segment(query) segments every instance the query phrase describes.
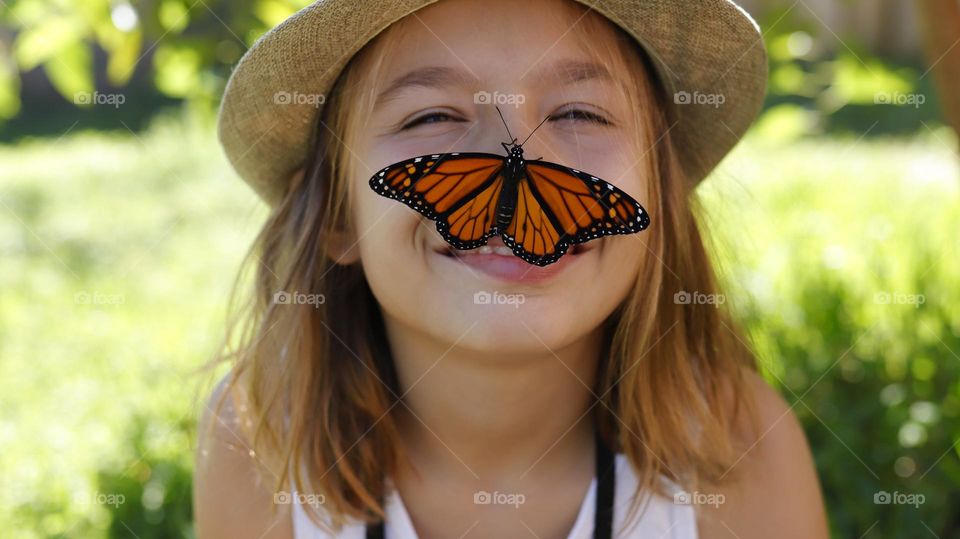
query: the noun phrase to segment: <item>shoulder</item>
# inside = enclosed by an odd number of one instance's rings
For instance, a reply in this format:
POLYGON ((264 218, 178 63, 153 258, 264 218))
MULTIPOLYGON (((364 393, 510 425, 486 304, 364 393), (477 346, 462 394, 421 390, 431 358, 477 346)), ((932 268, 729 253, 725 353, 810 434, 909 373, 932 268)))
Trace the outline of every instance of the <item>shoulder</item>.
POLYGON ((236 390, 229 391, 226 377, 218 383, 200 414, 197 450, 195 458, 194 499, 197 539, 212 539, 250 536, 265 539, 289 539, 292 535, 289 506, 274 504, 273 487, 278 477, 261 462, 251 448, 248 421, 244 414, 245 408, 236 390))
POLYGON ((805 539, 826 539, 828 534, 823 502, 810 450, 799 421, 784 399, 757 374, 751 371, 747 375, 747 385, 758 411, 756 427, 751 429, 746 419, 740 421, 736 436, 742 449, 738 458, 729 468, 725 482, 718 489, 721 496, 714 497, 723 503, 702 506, 698 520, 701 539, 737 538, 744 539, 773 537, 805 539))

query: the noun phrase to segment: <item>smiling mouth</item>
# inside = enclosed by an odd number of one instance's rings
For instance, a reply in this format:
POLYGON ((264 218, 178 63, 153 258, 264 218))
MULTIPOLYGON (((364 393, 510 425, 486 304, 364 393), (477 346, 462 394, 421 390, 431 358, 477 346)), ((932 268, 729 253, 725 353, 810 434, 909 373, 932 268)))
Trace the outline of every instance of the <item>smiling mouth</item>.
MULTIPOLYGON (((496 255, 508 257, 516 256, 510 248, 505 245, 502 239, 498 236, 494 236, 489 239, 485 245, 472 249, 458 249, 447 244, 437 247, 435 251, 447 257, 464 257, 482 255, 496 255)), ((591 248, 581 243, 570 245, 565 256, 575 256, 587 251, 591 250, 591 248)))
POLYGON ((567 252, 552 264, 541 266, 529 263, 513 253, 511 249, 505 245, 501 237, 497 236, 490 238, 485 245, 472 249, 456 249, 446 243, 434 250, 459 266, 469 268, 476 275, 483 274, 502 283, 523 284, 533 285, 551 280, 562 273, 575 261, 580 259, 582 254, 593 249, 595 245, 585 246, 581 244, 575 244, 569 247, 567 252))

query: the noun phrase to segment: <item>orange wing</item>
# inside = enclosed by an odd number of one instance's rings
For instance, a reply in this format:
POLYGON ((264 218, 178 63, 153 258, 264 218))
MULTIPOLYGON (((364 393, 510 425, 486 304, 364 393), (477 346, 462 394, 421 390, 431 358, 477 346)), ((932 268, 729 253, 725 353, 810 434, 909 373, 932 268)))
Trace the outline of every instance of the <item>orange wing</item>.
POLYGON ((534 264, 547 265, 559 259, 571 244, 581 243, 606 235, 635 233, 644 230, 649 224, 649 216, 642 206, 627 194, 601 179, 580 171, 549 162, 535 160, 526 162, 526 173, 518 183, 518 201, 513 220, 505 232, 505 241, 517 255, 534 264))
POLYGON ((514 253, 529 263, 544 266, 557 260, 566 252, 568 244, 562 242, 558 228, 548 216, 545 207, 531 189, 530 182, 523 179, 517 183, 517 201, 512 220, 501 235, 505 245, 511 248, 514 253))
POLYGON ((398 200, 436 222, 436 228, 448 243, 459 249, 472 249, 484 244, 488 238, 496 234, 496 208, 503 183, 502 174, 504 157, 485 153, 448 153, 420 156, 386 167, 373 176, 369 182, 374 191, 386 197, 398 200))

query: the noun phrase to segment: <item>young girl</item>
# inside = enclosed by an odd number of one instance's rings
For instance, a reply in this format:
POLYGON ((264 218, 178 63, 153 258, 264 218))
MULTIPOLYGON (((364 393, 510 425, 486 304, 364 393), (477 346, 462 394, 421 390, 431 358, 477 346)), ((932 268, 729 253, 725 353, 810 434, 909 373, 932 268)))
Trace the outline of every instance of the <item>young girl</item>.
POLYGON ((234 363, 203 415, 195 486, 198 537, 305 538, 593 537, 826 538, 825 514, 807 445, 792 411, 756 374, 753 359, 724 310, 695 216, 693 189, 745 132, 762 102, 766 69, 761 36, 747 15, 726 0, 612 0, 589 8, 571 0, 397 2, 317 1, 266 35, 244 57, 228 84, 220 116, 220 138, 235 168, 273 208, 248 260, 255 270, 255 293, 225 355, 234 363), (646 208, 652 224, 641 233, 603 237, 573 246, 556 264, 539 267, 517 258, 495 235, 483 249, 456 250, 443 240, 430 219, 373 191, 367 182, 379 169, 414 156, 452 152, 503 153, 507 127, 520 142, 544 121, 523 147, 526 155, 589 172, 629 194, 646 208))

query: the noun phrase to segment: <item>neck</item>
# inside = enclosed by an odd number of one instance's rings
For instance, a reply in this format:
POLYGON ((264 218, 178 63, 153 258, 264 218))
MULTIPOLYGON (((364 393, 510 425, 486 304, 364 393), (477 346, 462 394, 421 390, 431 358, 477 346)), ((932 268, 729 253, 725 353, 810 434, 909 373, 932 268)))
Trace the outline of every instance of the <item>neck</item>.
POLYGON ((403 402, 394 408, 401 437, 413 467, 420 473, 426 465, 432 472, 465 479, 498 477, 518 479, 566 469, 580 461, 593 443, 593 391, 602 335, 601 328, 562 349, 509 354, 466 349, 429 338, 408 327, 399 328, 389 321, 388 330, 403 402))

